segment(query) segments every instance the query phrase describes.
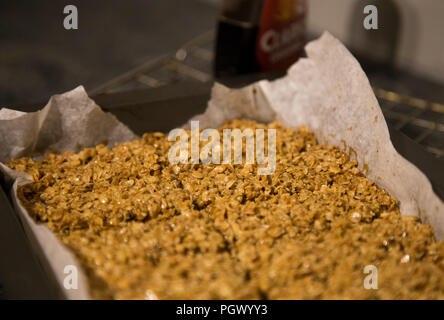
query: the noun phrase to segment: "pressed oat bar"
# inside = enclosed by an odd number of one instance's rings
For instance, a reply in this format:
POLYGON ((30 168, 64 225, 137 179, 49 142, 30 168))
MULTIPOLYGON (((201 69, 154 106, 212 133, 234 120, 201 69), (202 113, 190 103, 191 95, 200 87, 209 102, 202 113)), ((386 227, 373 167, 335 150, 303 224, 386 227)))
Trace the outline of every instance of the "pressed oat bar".
POLYGON ((257 165, 172 164, 167 160, 168 149, 172 144, 163 133, 146 133, 142 139, 118 145, 111 149, 101 145, 75 153, 52 154, 40 161, 25 158, 13 160, 8 167, 29 173, 34 181, 19 188, 18 196, 29 213, 37 222, 46 224, 76 255, 87 273, 93 298, 117 299, 260 299, 444 299, 444 244, 434 239, 432 227, 421 223, 417 217, 400 215, 396 199, 367 179, 348 155, 333 146, 317 143, 313 134, 304 127, 294 131, 274 122, 267 125, 245 120, 235 120, 219 128, 273 128, 277 130, 276 153, 277 165, 273 175, 257 175, 257 165), (364 287, 364 267, 374 265, 378 271, 378 290, 369 290, 364 287))

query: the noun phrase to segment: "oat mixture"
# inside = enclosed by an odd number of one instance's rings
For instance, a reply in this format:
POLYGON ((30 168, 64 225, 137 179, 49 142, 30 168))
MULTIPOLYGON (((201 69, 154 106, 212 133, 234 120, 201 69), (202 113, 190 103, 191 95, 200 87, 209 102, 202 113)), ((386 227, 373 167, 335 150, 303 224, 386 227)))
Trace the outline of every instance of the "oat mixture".
POLYGON ((287 129, 277 123, 266 125, 244 120, 235 120, 222 128, 277 128, 277 164, 275 173, 269 176, 256 174, 257 165, 169 164, 168 149, 172 144, 163 133, 147 133, 142 139, 118 145, 111 149, 103 145, 86 149, 77 154, 69 152, 58 155, 51 155, 37 162, 29 158, 14 160, 9 164, 10 168, 27 172, 33 176, 34 181, 18 189, 19 198, 35 220, 46 224, 76 255, 86 270, 93 298, 125 299, 129 298, 190 299, 369 299, 444 298, 444 244, 434 239, 432 227, 422 224, 417 217, 401 217, 396 200, 365 177, 354 162, 336 147, 318 144, 313 134, 307 129, 287 129), (371 264, 378 268, 378 290, 364 289, 364 267, 371 264))

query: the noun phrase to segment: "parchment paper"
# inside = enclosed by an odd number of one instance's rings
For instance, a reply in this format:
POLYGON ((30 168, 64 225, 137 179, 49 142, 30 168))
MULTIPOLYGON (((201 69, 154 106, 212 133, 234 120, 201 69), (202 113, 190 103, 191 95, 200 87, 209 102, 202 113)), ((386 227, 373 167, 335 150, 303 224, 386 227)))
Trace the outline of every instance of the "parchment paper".
MULTIPOLYGON (((301 59, 291 67, 285 77, 271 82, 261 81, 240 89, 233 90, 216 83, 213 88, 211 99, 204 114, 198 115, 193 118, 201 121, 199 126, 217 128, 226 120, 237 118, 248 118, 264 122, 278 120, 290 127, 306 126, 314 132, 320 142, 326 142, 354 152, 361 169, 366 169, 368 177, 399 200, 401 213, 407 215, 420 215, 423 221, 432 224, 437 239, 444 240, 444 204, 433 192, 430 182, 422 172, 396 152, 391 142, 386 122, 366 76, 357 61, 340 42, 328 33, 324 33, 321 38, 306 45, 307 58, 301 59)), ((105 139, 112 143, 132 140, 136 137, 131 131, 112 116, 104 113, 87 96, 82 86, 63 95, 54 96, 41 112, 26 114, 4 109, 0 111, 0 161, 7 162, 12 158, 31 154, 38 148, 50 147, 61 151, 76 150, 77 143, 86 147, 101 143, 105 139)), ((44 225, 36 225, 17 201, 16 187, 30 180, 28 176, 14 172, 0 164, 1 168, 13 184, 11 191, 20 218, 30 236, 35 236, 59 281, 63 289, 64 265, 78 265, 71 253, 59 243, 52 233, 44 225)), ((89 298, 85 277, 80 274, 79 290, 65 290, 67 298, 84 299, 89 298)))
MULTIPOLYGON (((40 150, 51 148, 60 152, 67 151, 79 151, 78 146, 89 147, 106 142, 110 146, 120 142, 136 139, 136 135, 113 115, 102 111, 88 96, 82 86, 61 95, 54 95, 42 110, 30 113, 26 113, 5 108, 0 110, 0 162, 8 163, 12 158, 27 156, 42 157, 40 150)), ((9 169, 4 164, 0 163, 0 170, 5 174, 6 182, 10 185, 13 204, 29 240, 39 257, 43 267, 54 274, 62 291, 68 299, 89 299, 89 292, 85 275, 75 257, 56 237, 45 225, 37 224, 32 220, 18 200, 16 193, 17 187, 33 181, 29 175, 9 169), (71 289, 67 290, 64 286, 64 280, 68 275, 65 271, 65 266, 76 265, 78 272, 78 289, 71 289)))

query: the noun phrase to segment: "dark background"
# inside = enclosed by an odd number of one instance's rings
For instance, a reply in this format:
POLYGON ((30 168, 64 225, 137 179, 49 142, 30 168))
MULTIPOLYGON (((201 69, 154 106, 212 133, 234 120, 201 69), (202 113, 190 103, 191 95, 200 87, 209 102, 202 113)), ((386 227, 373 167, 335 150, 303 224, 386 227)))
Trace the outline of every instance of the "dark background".
POLYGON ((54 0, 48 1, 0 0, 0 107, 47 100, 50 95, 67 91, 81 84, 90 90, 151 58, 173 51, 189 40, 215 26, 218 9, 204 1, 190 0, 133 0, 129 1, 115 0, 54 0), (63 8, 70 4, 77 6, 79 19, 79 28, 75 30, 65 30, 63 26, 63 8))

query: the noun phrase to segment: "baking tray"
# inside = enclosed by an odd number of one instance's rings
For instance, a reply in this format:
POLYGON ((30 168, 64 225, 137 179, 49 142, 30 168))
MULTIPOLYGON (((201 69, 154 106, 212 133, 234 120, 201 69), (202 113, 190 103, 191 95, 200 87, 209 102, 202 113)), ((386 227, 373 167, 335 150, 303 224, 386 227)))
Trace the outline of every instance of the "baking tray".
MULTIPOLYGON (((384 66, 368 60, 365 56, 356 55, 368 76, 387 122, 394 127, 422 146, 436 157, 444 159, 444 104, 428 100, 444 101, 444 95, 435 93, 444 92, 444 86, 401 70, 384 66), (425 97, 425 100, 418 97, 425 97)), ((92 89, 90 94, 111 93, 132 90, 139 88, 156 88, 184 82, 208 84, 214 81, 213 73, 215 41, 216 35, 215 30, 208 30, 183 45, 174 52, 150 59, 138 66, 92 89)), ((233 86, 240 85, 247 79, 253 79, 270 78, 271 74, 261 74, 255 73, 229 80, 233 86)), ((318 38, 309 34, 309 39, 318 38)), ((218 78, 217 81, 224 82, 225 79, 218 78)))
MULTIPOLYGON (((125 92, 93 95, 93 99, 105 110, 112 113, 139 135, 149 131, 157 131, 166 132, 183 124, 192 116, 205 110, 207 102, 210 96, 211 82, 205 83, 185 83, 174 85, 164 86, 154 89, 142 89, 125 92)), ((0 299, 58 299, 63 297, 51 275, 44 272, 46 262, 39 260, 36 250, 32 245, 32 239, 28 239, 14 211, 9 198, 5 190, 4 179, 0 178, 0 299)), ((396 149, 426 174, 432 183, 434 190, 440 198, 444 200, 444 162, 442 158, 438 159, 425 150, 423 146, 409 138, 389 123, 391 138, 396 149)), ((46 103, 38 103, 30 105, 10 107, 19 110, 29 112, 41 109, 46 103)), ((255 80, 257 76, 253 78, 226 80, 225 84, 238 86, 255 80)))

